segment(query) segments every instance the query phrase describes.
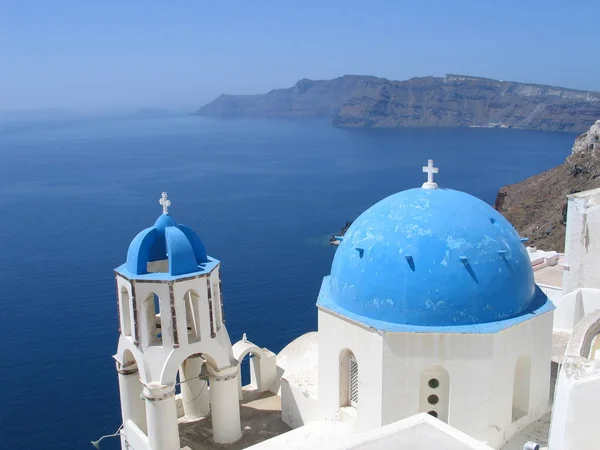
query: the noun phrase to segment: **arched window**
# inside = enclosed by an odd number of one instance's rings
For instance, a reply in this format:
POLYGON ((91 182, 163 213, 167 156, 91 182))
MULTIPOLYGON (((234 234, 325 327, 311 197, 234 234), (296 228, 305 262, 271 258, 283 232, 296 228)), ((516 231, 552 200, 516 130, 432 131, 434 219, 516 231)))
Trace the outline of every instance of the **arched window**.
POLYGON ((122 286, 120 292, 120 307, 121 317, 122 323, 121 332, 123 336, 131 336, 131 316, 130 297, 127 288, 124 286, 122 286))
POLYGON ((422 373, 420 383, 420 391, 419 412, 426 412, 444 422, 448 422, 449 399, 450 387, 450 380, 448 372, 441 366, 437 365, 426 368, 422 373))
POLYGON ((356 357, 351 351, 346 349, 340 353, 340 407, 350 406, 357 407, 359 399, 359 376, 358 363, 356 357))
POLYGON ((512 414, 512 421, 515 422, 528 414, 529 410, 530 385, 531 365, 530 358, 526 356, 521 356, 517 361, 514 372, 513 391, 512 414))
POLYGON ((143 305, 145 320, 145 327, 147 339, 147 346, 158 346, 162 345, 162 330, 160 308, 160 301, 158 296, 154 293, 150 293, 146 298, 143 305))
POLYGON ((184 299, 186 314, 186 321, 187 329, 188 343, 196 342, 200 340, 199 306, 199 295, 195 291, 191 290, 184 295, 184 299))

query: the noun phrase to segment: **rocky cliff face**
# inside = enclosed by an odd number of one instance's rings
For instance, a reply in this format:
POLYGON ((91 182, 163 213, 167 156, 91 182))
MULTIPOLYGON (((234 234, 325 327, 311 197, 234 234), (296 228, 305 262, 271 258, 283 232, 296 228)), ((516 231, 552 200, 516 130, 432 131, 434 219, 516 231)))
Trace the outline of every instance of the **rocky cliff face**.
POLYGON ((600 93, 581 91, 557 87, 501 81, 483 78, 455 75, 443 77, 423 77, 402 81, 392 81, 382 78, 366 76, 346 76, 326 81, 300 80, 293 88, 274 90, 266 94, 241 96, 222 95, 196 112, 200 115, 227 117, 328 117, 335 126, 358 127, 453 126, 501 127, 549 130, 584 131, 600 116, 600 93))
POLYGON ((567 204, 566 195, 600 187, 600 119, 591 128, 576 139, 570 155, 560 166, 527 179, 520 183, 503 187, 497 195, 495 207, 512 223, 522 236, 529 237, 532 245, 548 250, 564 251, 564 246, 567 204))

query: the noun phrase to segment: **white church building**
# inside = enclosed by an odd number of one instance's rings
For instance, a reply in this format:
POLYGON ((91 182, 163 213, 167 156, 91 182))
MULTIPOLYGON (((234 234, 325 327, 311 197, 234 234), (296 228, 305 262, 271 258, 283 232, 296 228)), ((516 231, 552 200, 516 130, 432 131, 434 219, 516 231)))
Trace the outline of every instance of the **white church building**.
POLYGON ((551 360, 561 359, 548 445, 551 450, 600 449, 592 431, 600 416, 600 361, 594 362, 595 339, 600 331, 600 279, 597 262, 600 249, 600 190, 576 194, 569 199, 566 254, 546 253, 528 247, 506 219, 486 203, 466 193, 438 187, 432 176, 438 171, 429 160, 424 186, 396 193, 371 206, 356 219, 341 240, 317 298, 318 331, 302 335, 276 355, 244 338, 232 345, 224 321, 218 259, 208 256, 199 235, 170 216, 166 192, 159 200, 164 210, 154 225, 138 233, 129 246, 125 263, 115 270, 119 312, 120 337, 116 356, 123 423, 120 433, 122 449, 178 450, 183 448, 324 449, 537 449, 540 445, 525 440, 529 428, 547 422, 551 404, 551 360), (240 363, 251 354, 251 385, 241 387, 240 363), (569 343, 556 355, 557 338, 569 343), (549 282, 536 283, 543 274, 549 282))

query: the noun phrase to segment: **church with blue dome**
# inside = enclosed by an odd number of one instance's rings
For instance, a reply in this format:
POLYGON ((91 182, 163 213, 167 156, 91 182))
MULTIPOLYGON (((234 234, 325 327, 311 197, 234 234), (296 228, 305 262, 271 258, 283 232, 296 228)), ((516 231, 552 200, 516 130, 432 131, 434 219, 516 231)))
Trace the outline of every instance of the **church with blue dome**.
POLYGON ((360 214, 343 236, 334 257, 330 274, 324 278, 318 298, 318 371, 319 401, 325 416, 337 414, 360 429, 370 429, 400 420, 421 412, 428 413, 494 447, 504 442, 526 424, 539 418, 547 409, 554 305, 535 283, 533 271, 524 241, 506 219, 486 203, 466 193, 440 187, 432 180, 437 169, 431 161, 423 170, 429 174, 424 186, 389 195, 360 214))
POLYGON ((335 255, 331 271, 319 298, 318 305, 372 327, 387 331, 434 331, 442 327, 447 331, 466 332, 465 325, 478 332, 496 331, 547 309, 548 301, 544 294, 536 287, 528 254, 519 235, 506 219, 483 201, 465 193, 448 189, 430 188, 416 188, 394 194, 371 206, 356 219, 343 238, 335 255))
POLYGON ((249 341, 246 336, 232 344, 225 325, 219 260, 209 256, 200 235, 171 216, 166 192, 161 197, 162 215, 131 239, 124 263, 115 269, 120 333, 116 356, 123 422, 120 433, 122 449, 177 450, 237 445, 258 427, 247 422, 247 407, 241 408, 240 402, 251 401, 254 414, 280 407, 280 420, 274 425, 272 413, 260 429, 277 429, 284 433, 251 448, 268 450, 278 448, 353 448, 360 436, 375 436, 380 428, 395 424, 409 443, 419 441, 413 431, 425 424, 438 430, 424 432, 429 438, 437 432, 438 448, 496 449, 547 413, 555 305, 536 283, 530 255, 524 241, 506 219, 486 203, 466 193, 439 187, 432 177, 438 172, 431 160, 423 169, 428 179, 422 186, 392 194, 363 211, 341 238, 328 275, 324 276, 317 299, 318 331, 307 333, 290 342, 278 355, 249 341), (241 362, 251 355, 250 385, 241 387, 241 362), (193 444, 199 436, 209 436, 210 443, 193 444), (287 431, 309 425, 306 432, 287 431), (343 436, 349 446, 337 446, 343 436))

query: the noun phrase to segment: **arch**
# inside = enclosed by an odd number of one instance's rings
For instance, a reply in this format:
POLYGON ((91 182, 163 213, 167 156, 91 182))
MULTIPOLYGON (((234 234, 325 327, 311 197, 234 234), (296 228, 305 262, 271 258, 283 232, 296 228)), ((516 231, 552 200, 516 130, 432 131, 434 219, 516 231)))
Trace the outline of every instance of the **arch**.
POLYGON ((419 405, 419 412, 426 412, 444 422, 448 423, 448 417, 450 394, 450 376, 446 369, 440 365, 434 365, 425 368, 422 372, 420 382, 419 405))
POLYGON ((233 346, 233 354, 235 359, 240 363, 248 354, 252 353, 256 355, 259 359, 265 356, 264 350, 261 348, 250 342, 246 342, 240 341, 233 346), (241 343, 246 345, 237 345, 241 343))
POLYGON ((137 361, 132 351, 131 350, 126 348, 122 353, 121 358, 120 363, 122 367, 126 367, 130 366, 134 364, 139 368, 137 361))
POLYGON ((199 342, 201 334, 200 325, 200 296, 195 290, 191 289, 184 294, 184 301, 186 317, 187 338, 189 343, 199 342))
POLYGON ((141 381, 145 383, 145 382, 149 381, 150 371, 144 364, 145 361, 139 350, 131 340, 123 339, 119 339, 117 351, 113 358, 123 366, 126 362, 131 362, 133 357, 138 369, 138 374, 141 381))
POLYGON ((173 349, 167 358, 161 372, 159 381, 163 385, 171 384, 176 382, 177 373, 184 361, 190 357, 196 355, 200 355, 206 364, 216 371, 223 368, 231 366, 231 362, 227 350, 212 341, 203 341, 191 345, 192 349, 181 347, 173 349))
POLYGON ((531 368, 531 359, 527 356, 524 355, 519 357, 515 365, 514 373, 513 386, 512 415, 512 423, 529 414, 530 392, 531 368))
POLYGON ((144 328, 146 339, 146 346, 162 346, 162 334, 163 330, 162 323, 162 318, 160 312, 160 299, 158 295, 151 292, 146 297, 142 306, 144 321, 144 328))
POLYGON ((352 351, 346 348, 340 352, 339 361, 340 376, 339 379, 339 407, 358 407, 359 397, 359 366, 357 358, 352 351))
POLYGON ((266 357, 263 349, 248 341, 242 340, 233 345, 233 355, 238 365, 238 380, 240 396, 240 400, 242 397, 242 364, 245 358, 249 355, 253 356, 250 360, 250 385, 259 391, 265 390, 263 369, 260 360, 266 357))
POLYGON ((205 360, 200 354, 194 354, 183 361, 178 373, 182 403, 182 412, 185 417, 190 420, 198 419, 207 416, 210 411, 210 406, 208 382, 208 375, 205 360))
POLYGON ((122 414, 124 423, 130 420, 144 433, 147 434, 147 421, 145 405, 145 401, 143 395, 143 386, 139 374, 139 367, 132 351, 126 348, 121 355, 120 367, 126 371, 136 367, 138 370, 134 372, 119 374, 119 384, 122 414))
POLYGON ((119 298, 121 319, 122 322, 121 327, 121 334, 124 336, 132 336, 131 313, 130 297, 129 292, 126 286, 122 286, 120 290, 120 294, 119 298))

